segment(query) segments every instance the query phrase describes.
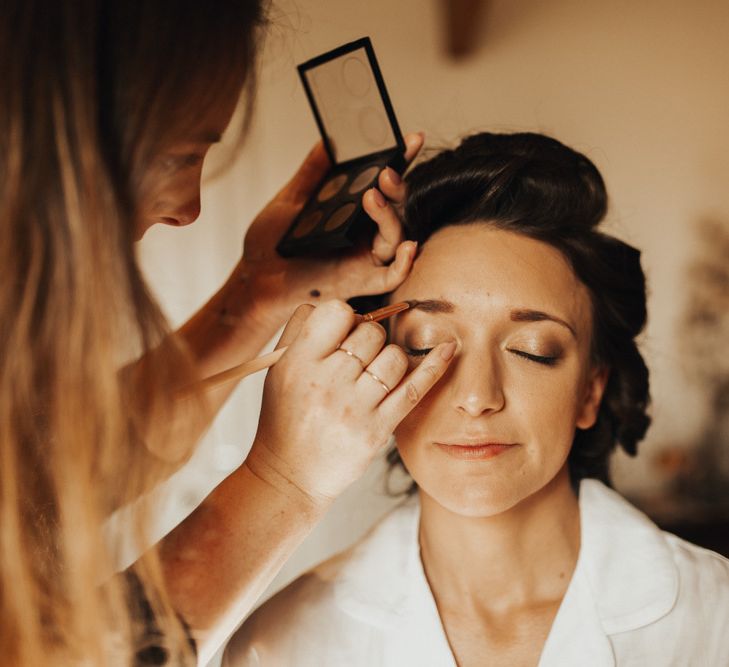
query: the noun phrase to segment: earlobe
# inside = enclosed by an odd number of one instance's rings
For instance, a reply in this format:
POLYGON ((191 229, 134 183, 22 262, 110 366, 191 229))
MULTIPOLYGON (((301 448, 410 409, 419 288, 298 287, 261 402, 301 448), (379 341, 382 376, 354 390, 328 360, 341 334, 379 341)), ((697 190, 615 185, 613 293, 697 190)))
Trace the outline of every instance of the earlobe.
POLYGON ((576 423, 576 427, 582 429, 589 429, 595 424, 604 392, 609 376, 609 368, 601 366, 593 369, 591 373, 583 395, 582 405, 577 417, 576 423))

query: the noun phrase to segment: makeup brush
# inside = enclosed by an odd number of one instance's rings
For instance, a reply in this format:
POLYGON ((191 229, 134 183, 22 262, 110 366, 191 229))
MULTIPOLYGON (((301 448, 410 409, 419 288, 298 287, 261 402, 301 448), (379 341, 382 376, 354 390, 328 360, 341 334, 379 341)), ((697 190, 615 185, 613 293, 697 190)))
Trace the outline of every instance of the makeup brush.
MULTIPOLYGON (((261 370, 273 366, 287 350, 288 345, 274 351, 216 374, 187 386, 183 391, 195 392, 208 390, 234 380, 239 380, 261 370)), ((409 301, 389 305, 358 317, 362 319, 358 322, 378 322, 409 309, 416 302, 409 301)))

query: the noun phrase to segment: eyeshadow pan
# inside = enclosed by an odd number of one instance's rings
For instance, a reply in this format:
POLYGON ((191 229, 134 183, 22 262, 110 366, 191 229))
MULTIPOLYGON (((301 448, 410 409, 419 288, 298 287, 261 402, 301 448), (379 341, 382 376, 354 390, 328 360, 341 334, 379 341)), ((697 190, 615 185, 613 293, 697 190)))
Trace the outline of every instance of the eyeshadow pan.
POLYGON ((376 165, 368 167, 357 176, 352 182, 348 190, 349 194, 356 194, 368 186, 372 181, 380 170, 379 166, 376 165))
POLYGON ((301 238, 305 236, 315 229, 317 225, 323 216, 322 212, 319 210, 315 210, 303 218, 293 232, 293 236, 296 238, 301 238))
POLYGON ((347 174, 339 174, 327 182, 321 189, 317 197, 318 201, 321 202, 326 201, 336 195, 346 182, 347 178, 347 174))
POLYGON ((336 210, 334 212, 330 217, 324 226, 325 231, 330 231, 336 229, 346 222, 351 214, 357 206, 352 202, 345 204, 336 210))

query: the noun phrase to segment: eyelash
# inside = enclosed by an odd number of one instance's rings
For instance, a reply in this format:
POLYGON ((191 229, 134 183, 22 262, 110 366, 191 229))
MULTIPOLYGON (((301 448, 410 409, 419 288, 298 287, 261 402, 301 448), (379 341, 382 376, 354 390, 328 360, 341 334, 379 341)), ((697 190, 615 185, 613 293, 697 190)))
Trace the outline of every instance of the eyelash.
POLYGON ((188 154, 186 155, 170 156, 165 159, 163 163, 164 168, 170 170, 178 170, 195 167, 202 161, 203 157, 197 154, 188 154))
POLYGON ((178 159, 178 165, 183 168, 189 168, 197 166, 202 160, 202 156, 195 154, 190 154, 182 156, 178 159))
MULTIPOLYGON (((536 355, 519 350, 513 349, 509 349, 509 351, 516 355, 535 363, 537 363, 548 366, 552 366, 556 365, 559 359, 557 356, 546 356, 536 355)), ((433 348, 413 349, 415 348, 406 348, 406 354, 413 357, 422 357, 427 355, 433 348)))
POLYGON ((425 348, 421 349, 405 348, 406 354, 413 357, 422 357, 427 355, 433 348, 425 348))
POLYGON ((533 362, 548 366, 552 366, 556 365, 559 359, 557 356, 546 356, 536 355, 519 350, 513 349, 509 349, 509 351, 516 355, 526 359, 533 362))

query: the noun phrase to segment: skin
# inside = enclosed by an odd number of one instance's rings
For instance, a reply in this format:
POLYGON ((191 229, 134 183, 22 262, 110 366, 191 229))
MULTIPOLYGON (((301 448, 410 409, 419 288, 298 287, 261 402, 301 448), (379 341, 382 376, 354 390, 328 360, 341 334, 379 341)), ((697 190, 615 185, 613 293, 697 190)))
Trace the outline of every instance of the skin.
POLYGON ((559 251, 542 242, 482 224, 444 228, 426 242, 409 278, 394 293, 393 300, 440 301, 398 315, 392 326, 392 340, 409 351, 411 368, 421 362, 418 353, 448 339, 457 340, 459 351, 444 378, 398 426, 396 436, 400 455, 419 487, 422 508, 420 534, 422 561, 457 665, 536 665, 572 573, 579 553, 580 528, 577 499, 571 487, 566 463, 575 430, 593 426, 608 374, 590 363, 592 320, 589 295, 559 251), (499 443, 508 447, 485 449, 453 449, 453 445, 474 445, 478 443, 499 443))
MULTIPOLYGON (((385 332, 379 324, 361 324, 344 300, 356 295, 393 291, 408 274, 415 254, 415 244, 404 241, 398 211, 405 196, 405 186, 392 170, 382 171, 376 188, 365 192, 363 206, 379 227, 371 247, 326 260, 283 260, 274 247, 330 167, 323 146, 316 145, 292 179, 251 223, 245 237, 243 256, 222 288, 178 331, 194 358, 198 380, 254 357, 290 317, 279 344, 290 348, 267 376, 258 431, 245 463, 224 480, 189 517, 162 541, 160 552, 171 601, 197 639, 199 663, 206 664, 217 648, 247 614, 284 563, 344 489, 362 474, 397 425, 443 374, 456 349, 453 341, 444 341, 411 373, 404 352, 395 345, 385 346, 385 332), (340 345, 351 351, 392 389, 388 393, 365 372, 361 362, 338 349, 340 345)), ((200 182, 204 158, 229 121, 234 107, 223 105, 159 159, 145 179, 137 237, 155 223, 179 226, 192 223, 200 212, 200 182)), ((206 394, 204 414, 177 439, 148 437, 146 443, 155 456, 181 461, 236 385, 232 383, 206 394)), ((406 135, 406 160, 411 161, 423 144, 422 134, 406 135)), ((166 419, 187 418, 190 404, 182 401, 166 419)), ((142 380, 145 359, 139 361, 142 380)), ((151 428, 150 433, 171 431, 151 428)))

